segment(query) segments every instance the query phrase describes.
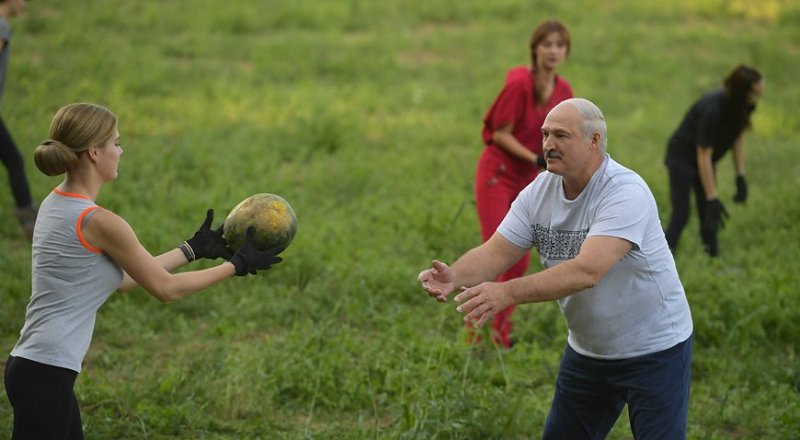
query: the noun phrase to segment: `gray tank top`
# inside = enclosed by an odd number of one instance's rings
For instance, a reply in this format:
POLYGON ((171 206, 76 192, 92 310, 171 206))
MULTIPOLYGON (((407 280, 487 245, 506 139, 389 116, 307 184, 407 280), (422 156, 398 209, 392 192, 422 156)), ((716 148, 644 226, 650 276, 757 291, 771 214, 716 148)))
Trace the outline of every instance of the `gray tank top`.
POLYGON ((10 355, 80 372, 82 362, 91 342, 97 310, 121 284, 124 272, 108 255, 88 244, 83 238, 81 226, 98 206, 86 196, 62 192, 57 187, 41 203, 35 226, 32 244, 32 296, 27 308, 25 322, 18 341, 10 355))

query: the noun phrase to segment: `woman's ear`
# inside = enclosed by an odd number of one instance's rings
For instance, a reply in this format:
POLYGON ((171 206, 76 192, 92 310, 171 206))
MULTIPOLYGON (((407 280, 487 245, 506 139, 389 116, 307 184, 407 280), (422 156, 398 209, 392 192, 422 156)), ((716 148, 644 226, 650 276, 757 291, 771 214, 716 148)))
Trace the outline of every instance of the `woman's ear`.
POLYGON ((92 162, 98 163, 99 161, 99 154, 96 147, 89 147, 86 152, 89 158, 92 162))

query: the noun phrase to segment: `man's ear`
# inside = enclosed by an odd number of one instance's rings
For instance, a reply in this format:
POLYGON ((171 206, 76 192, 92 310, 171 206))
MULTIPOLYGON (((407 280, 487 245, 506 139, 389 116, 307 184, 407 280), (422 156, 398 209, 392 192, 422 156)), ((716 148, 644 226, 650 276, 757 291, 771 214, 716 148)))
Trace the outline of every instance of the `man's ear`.
POLYGON ((591 140, 591 144, 593 148, 599 150, 599 145, 601 141, 601 137, 600 133, 594 133, 591 140))

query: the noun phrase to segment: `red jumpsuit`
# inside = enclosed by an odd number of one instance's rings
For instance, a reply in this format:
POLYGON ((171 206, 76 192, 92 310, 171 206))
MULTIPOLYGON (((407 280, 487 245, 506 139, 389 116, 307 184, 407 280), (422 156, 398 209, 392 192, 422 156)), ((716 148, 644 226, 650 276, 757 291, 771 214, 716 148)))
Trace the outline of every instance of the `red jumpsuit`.
MULTIPOLYGON (((572 97, 572 89, 565 79, 557 75, 551 97, 544 107, 537 107, 535 96, 535 76, 527 66, 519 66, 508 70, 503 88, 485 116, 482 136, 485 147, 478 162, 475 183, 475 194, 483 241, 488 241, 507 213, 511 204, 522 189, 535 179, 539 171, 537 166, 510 154, 492 142, 492 132, 505 125, 513 124, 512 135, 524 146, 538 155, 542 154, 542 138, 541 127, 548 112, 560 102, 572 97)), ((512 306, 495 316, 492 325, 494 339, 499 344, 510 348, 511 315, 516 307, 512 306)), ((528 253, 496 280, 503 281, 523 276, 527 270, 530 258, 528 253)))

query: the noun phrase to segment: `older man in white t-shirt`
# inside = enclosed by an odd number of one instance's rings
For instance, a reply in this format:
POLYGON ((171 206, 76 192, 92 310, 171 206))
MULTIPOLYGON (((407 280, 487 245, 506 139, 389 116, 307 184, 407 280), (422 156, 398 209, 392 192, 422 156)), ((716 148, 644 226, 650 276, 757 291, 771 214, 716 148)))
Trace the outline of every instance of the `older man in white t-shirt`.
POLYGON ((443 302, 454 289, 462 289, 455 299, 465 320, 479 327, 510 305, 557 300, 566 319, 569 333, 543 438, 603 438, 613 426, 626 402, 635 438, 686 438, 693 326, 689 306, 659 220, 656 203, 645 181, 634 172, 616 163, 606 152, 606 125, 601 110, 588 100, 576 98, 561 102, 548 115, 542 128, 548 170, 521 192, 492 239, 466 253, 451 266, 434 259, 432 268, 420 272, 419 280, 430 295, 443 302), (543 271, 501 283, 491 282, 531 247, 537 249, 543 271))

